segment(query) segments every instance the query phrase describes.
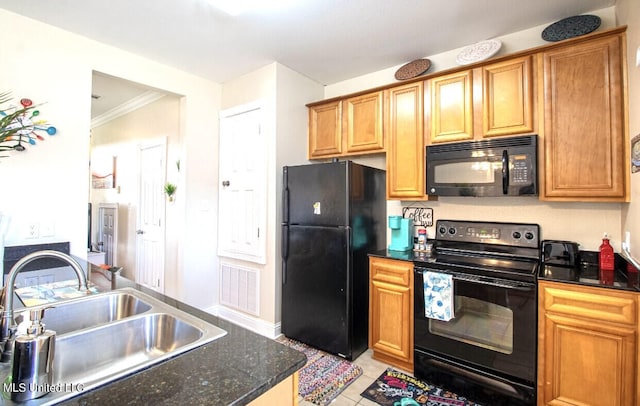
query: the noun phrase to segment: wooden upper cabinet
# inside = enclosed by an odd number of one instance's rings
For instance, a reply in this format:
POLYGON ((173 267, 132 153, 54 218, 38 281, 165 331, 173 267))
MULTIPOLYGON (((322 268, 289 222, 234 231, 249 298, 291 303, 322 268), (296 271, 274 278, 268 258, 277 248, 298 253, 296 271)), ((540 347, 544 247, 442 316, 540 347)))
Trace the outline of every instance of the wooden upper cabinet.
POLYGON ((336 101, 309 107, 309 121, 308 158, 328 157, 338 155, 342 153, 342 128, 341 115, 342 101, 336 101))
POLYGON ((346 143, 345 150, 347 153, 358 152, 384 151, 383 114, 383 91, 373 93, 349 98, 343 101, 343 133, 346 143))
POLYGON ((309 159, 320 158, 338 157, 342 156, 385 152, 383 125, 383 90, 362 95, 346 98, 342 100, 316 104, 309 106, 309 159))
POLYGON ((544 145, 543 152, 544 174, 540 178, 541 200, 623 201, 627 200, 629 176, 627 146, 624 120, 625 98, 624 57, 623 53, 625 38, 624 33, 551 49, 541 54, 545 104, 544 113, 544 145))
POLYGON ((387 177, 387 199, 416 200, 425 200, 425 148, 423 128, 423 82, 415 82, 388 89, 386 97, 388 101, 387 117, 385 117, 388 140, 386 161, 387 177))
POLYGON ((430 142, 435 143, 454 141, 468 140, 473 138, 473 104, 472 93, 473 77, 471 69, 434 78, 427 81, 428 88, 426 92, 429 104, 428 111, 430 142))
POLYGON ((425 99, 429 105, 426 111, 429 125, 430 143, 437 143, 469 140, 534 132, 534 111, 533 68, 532 57, 529 55, 491 64, 473 69, 458 72, 433 78, 428 81, 425 99))
POLYGON ((487 137, 518 134, 523 133, 530 133, 534 131, 533 94, 532 56, 526 56, 489 65, 482 68, 483 84, 483 95, 482 99, 483 117, 482 137, 487 137))

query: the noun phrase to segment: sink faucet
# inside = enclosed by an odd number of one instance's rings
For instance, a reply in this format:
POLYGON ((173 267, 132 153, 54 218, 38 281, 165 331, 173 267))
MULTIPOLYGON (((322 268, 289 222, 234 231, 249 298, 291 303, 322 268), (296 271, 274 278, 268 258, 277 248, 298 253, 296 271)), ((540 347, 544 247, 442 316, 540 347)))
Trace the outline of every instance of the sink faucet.
POLYGON ((2 305, 0 312, 1 317, 0 320, 0 362, 8 362, 11 358, 13 340, 17 326, 14 321, 13 308, 14 287, 17 274, 22 271, 25 266, 36 259, 49 257, 59 259, 67 263, 76 273, 79 283, 79 290, 88 290, 88 285, 86 276, 83 270, 76 260, 70 256, 61 252, 52 250, 43 250, 31 253, 18 260, 11 269, 7 277, 7 281, 0 294, 0 298, 2 305))

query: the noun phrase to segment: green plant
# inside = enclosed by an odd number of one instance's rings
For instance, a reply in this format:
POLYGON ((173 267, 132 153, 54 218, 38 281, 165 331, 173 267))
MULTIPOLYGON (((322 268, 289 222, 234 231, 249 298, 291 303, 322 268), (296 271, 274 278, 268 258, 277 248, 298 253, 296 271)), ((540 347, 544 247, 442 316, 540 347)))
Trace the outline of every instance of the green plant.
POLYGON ((167 196, 171 197, 175 194, 177 187, 176 185, 169 182, 167 182, 164 186, 164 190, 167 195, 167 196))

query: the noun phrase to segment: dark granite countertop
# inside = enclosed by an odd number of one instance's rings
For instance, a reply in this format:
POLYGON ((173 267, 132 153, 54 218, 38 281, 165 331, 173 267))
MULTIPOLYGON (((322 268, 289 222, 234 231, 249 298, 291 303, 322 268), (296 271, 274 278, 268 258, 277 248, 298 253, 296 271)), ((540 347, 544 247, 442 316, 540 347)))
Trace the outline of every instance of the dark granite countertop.
MULTIPOLYGON (((627 262, 616 253, 616 270, 608 272, 600 272, 597 263, 598 261, 597 252, 585 251, 581 253, 581 261, 579 269, 573 269, 554 267, 545 267, 541 266, 538 275, 538 280, 546 280, 574 284, 589 286, 595 286, 610 289, 614 289, 632 291, 640 291, 640 272, 629 272, 627 269, 627 262)), ((412 250, 402 252, 398 251, 381 250, 369 254, 369 256, 415 262, 427 262, 430 257, 430 253, 412 251, 412 250)))
POLYGON ((391 251, 386 249, 370 253, 369 256, 391 259, 401 260, 413 262, 416 261, 425 261, 430 255, 430 253, 410 250, 406 251, 391 251))
POLYGON ((615 258, 615 267, 614 271, 600 271, 598 264, 598 253, 591 251, 580 251, 580 265, 578 269, 547 266, 541 266, 540 269, 538 279, 589 286, 595 286, 610 289, 633 291, 640 291, 640 283, 639 273, 628 267, 626 261, 616 253, 615 258))
POLYGON ((107 290, 129 287, 135 288, 179 309, 198 317, 227 331, 227 335, 212 342, 153 366, 63 402, 66 405, 185 405, 245 405, 291 375, 305 364, 306 358, 304 354, 270 339, 183 303, 145 288, 127 279, 117 276, 110 282, 98 267, 91 265, 91 282, 107 290))

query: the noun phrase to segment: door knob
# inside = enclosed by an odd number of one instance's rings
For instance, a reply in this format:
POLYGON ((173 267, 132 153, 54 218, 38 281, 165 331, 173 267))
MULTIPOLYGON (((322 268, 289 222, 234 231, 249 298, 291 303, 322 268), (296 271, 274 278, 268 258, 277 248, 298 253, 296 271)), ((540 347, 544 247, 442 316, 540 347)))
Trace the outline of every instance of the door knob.
POLYGON ((225 187, 231 186, 230 185, 230 181, 226 180, 222 182, 222 186, 225 187))

